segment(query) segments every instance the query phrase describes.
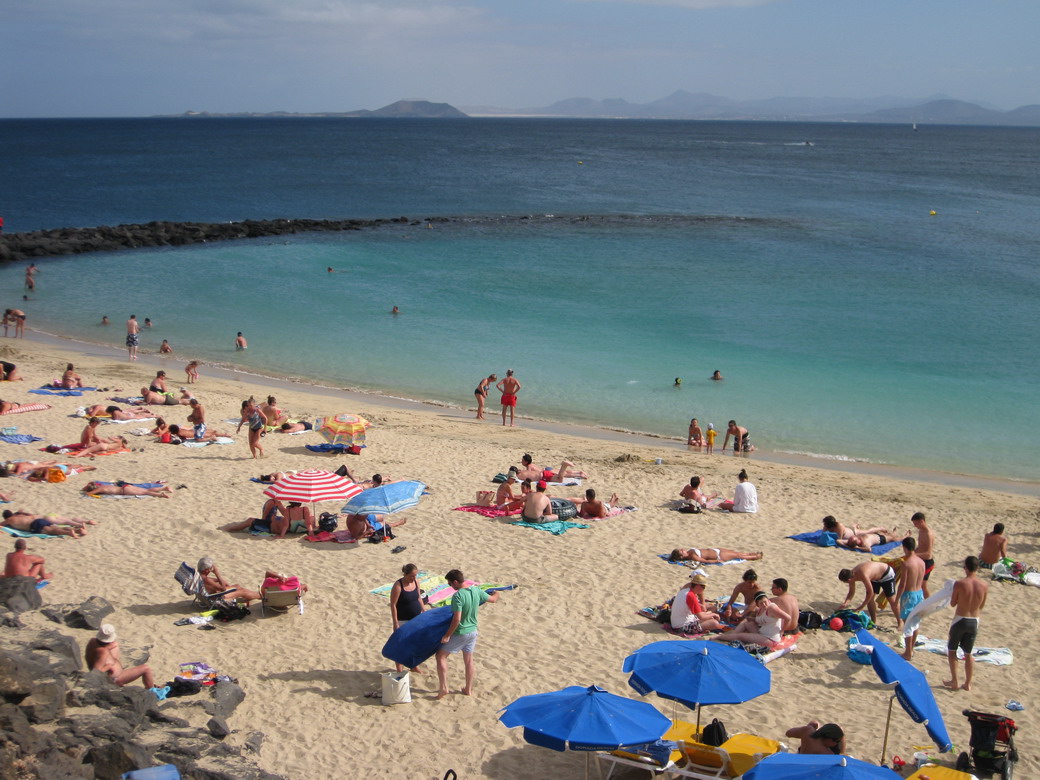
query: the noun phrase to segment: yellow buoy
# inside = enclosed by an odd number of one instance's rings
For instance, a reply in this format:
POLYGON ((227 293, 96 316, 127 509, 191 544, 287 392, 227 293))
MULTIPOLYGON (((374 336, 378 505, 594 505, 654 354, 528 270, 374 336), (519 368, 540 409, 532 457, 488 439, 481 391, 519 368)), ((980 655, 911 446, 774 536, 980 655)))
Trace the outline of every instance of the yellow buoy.
POLYGON ((937 214, 938 213, 934 210, 932 210, 929 212, 930 216, 936 216, 937 214))

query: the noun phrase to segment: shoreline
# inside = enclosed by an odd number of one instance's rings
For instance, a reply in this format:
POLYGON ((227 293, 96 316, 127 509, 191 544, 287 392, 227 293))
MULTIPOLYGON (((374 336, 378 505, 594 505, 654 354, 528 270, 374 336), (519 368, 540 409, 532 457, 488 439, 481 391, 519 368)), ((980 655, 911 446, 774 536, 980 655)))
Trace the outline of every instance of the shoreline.
MULTIPOLYGON (((756 450, 751 457, 740 457, 741 462, 760 460, 769 463, 891 479, 993 491, 1040 498, 1040 483, 950 472, 945 472, 831 456, 814 456, 771 450, 756 450)), ((236 381, 262 380, 273 387, 315 395, 337 394, 353 401, 375 403, 391 409, 405 409, 429 412, 439 411, 445 416, 460 420, 472 420, 472 409, 451 403, 417 399, 358 389, 324 385, 304 377, 277 376, 242 370, 231 365, 202 362, 206 370, 216 377, 236 381)), ((681 438, 611 427, 607 425, 590 425, 518 415, 523 427, 541 432, 570 435, 588 439, 662 448, 670 453, 701 454, 698 450, 686 446, 681 438)), ((60 347, 73 347, 82 356, 104 358, 124 352, 125 348, 65 337, 45 331, 27 328, 40 342, 60 347)), ((186 362, 191 358, 176 355, 166 359, 156 354, 141 353, 136 362, 167 369, 170 360, 186 362)), ((736 455, 717 452, 719 458, 711 464, 717 466, 724 459, 735 459, 736 455)), ((498 415, 488 413, 488 423, 498 415)))

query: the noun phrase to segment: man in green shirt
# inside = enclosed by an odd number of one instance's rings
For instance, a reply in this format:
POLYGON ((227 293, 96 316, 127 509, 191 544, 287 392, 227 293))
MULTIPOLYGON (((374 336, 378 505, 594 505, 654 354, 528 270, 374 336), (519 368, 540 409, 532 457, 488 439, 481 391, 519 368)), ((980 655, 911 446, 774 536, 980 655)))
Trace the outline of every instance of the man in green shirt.
POLYGON ((451 600, 452 620, 441 642, 441 648, 435 653, 439 684, 438 699, 445 697, 448 693, 447 682, 447 661, 449 655, 461 651, 463 655, 465 670, 465 686, 461 692, 465 695, 472 695, 474 672, 473 654, 476 646, 477 634, 477 612, 480 605, 487 602, 495 603, 499 597, 499 592, 489 594, 477 587, 465 584, 464 574, 458 568, 448 572, 445 576, 448 584, 457 591, 451 600))

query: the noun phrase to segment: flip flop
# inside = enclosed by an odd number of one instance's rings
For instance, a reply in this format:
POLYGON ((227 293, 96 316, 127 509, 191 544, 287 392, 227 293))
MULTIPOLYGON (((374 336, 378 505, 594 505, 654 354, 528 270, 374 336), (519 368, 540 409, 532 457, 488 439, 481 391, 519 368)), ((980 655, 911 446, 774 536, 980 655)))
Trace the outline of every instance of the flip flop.
POLYGON ((407 549, 406 546, 401 545, 396 547, 391 550, 391 553, 399 553, 407 549))

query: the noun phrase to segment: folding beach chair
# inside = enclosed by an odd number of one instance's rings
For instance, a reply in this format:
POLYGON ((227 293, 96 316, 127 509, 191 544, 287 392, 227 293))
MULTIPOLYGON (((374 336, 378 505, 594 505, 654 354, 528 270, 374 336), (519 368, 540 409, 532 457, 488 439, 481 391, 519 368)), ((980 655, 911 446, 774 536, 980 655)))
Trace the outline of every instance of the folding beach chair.
MULTIPOLYGON (((605 780, 609 779, 617 767, 632 767, 645 770, 655 776, 669 772, 684 755, 679 749, 672 750, 667 759, 663 761, 660 753, 642 749, 646 746, 632 746, 626 749, 606 752, 597 752, 596 757, 599 762, 608 762, 610 766, 605 776, 605 780)), ((672 741, 681 744, 682 741, 694 739, 699 732, 694 724, 676 719, 671 727, 661 738, 662 742, 672 741)))
POLYGON ((716 747, 695 741, 688 740, 682 741, 682 749, 685 761, 669 771, 670 776, 705 780, 736 778, 748 771, 765 757, 780 752, 787 752, 787 746, 781 742, 746 733, 736 733, 720 746, 716 747))
POLYGON ((185 594, 192 597, 194 602, 206 609, 212 608, 212 602, 236 590, 231 589, 218 593, 211 594, 206 591, 202 578, 195 569, 189 566, 186 562, 182 562, 174 575, 175 579, 180 583, 185 594))
POLYGON ((262 616, 269 609, 276 612, 283 613, 293 606, 297 606, 302 614, 302 591, 301 586, 291 590, 281 590, 269 589, 263 592, 261 602, 262 616))

